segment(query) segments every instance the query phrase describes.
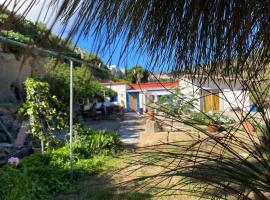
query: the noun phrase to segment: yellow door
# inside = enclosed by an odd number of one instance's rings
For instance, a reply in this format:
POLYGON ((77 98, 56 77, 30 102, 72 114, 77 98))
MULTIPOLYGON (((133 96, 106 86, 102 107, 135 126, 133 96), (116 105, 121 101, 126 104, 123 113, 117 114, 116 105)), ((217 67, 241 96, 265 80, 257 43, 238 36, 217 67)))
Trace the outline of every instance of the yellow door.
POLYGON ((213 92, 213 93, 206 91, 204 91, 204 98, 203 96, 204 102, 204 110, 205 112, 214 111, 219 111, 219 93, 217 92, 213 92))
POLYGON ((212 110, 212 97, 211 93, 210 93, 206 91, 204 93, 204 112, 208 112, 212 110))
POLYGON ((219 94, 217 93, 213 93, 212 95, 213 103, 212 107, 213 105, 213 111, 219 111, 219 94))

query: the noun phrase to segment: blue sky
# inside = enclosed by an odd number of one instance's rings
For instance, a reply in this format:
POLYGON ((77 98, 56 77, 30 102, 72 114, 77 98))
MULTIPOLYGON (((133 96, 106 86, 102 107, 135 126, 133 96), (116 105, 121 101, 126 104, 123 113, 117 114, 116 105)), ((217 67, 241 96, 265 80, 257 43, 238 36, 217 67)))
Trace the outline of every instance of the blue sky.
POLYGON ((121 55, 121 50, 123 45, 123 41, 120 37, 118 45, 115 46, 111 49, 109 49, 102 51, 97 52, 94 46, 94 38, 93 36, 89 36, 86 38, 80 38, 78 43, 78 46, 87 50, 90 52, 98 53, 99 56, 106 64, 111 65, 116 65, 122 68, 126 67, 127 66, 129 68, 135 65, 139 64, 143 66, 147 66, 147 54, 145 53, 136 53, 136 51, 129 51, 128 55, 124 58, 120 59, 121 55))

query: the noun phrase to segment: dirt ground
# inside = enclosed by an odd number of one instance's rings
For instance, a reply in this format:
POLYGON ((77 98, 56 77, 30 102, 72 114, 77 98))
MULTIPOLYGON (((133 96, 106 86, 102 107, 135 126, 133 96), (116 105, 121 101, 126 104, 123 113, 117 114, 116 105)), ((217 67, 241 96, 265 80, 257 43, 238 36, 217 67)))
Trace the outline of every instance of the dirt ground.
MULTIPOLYGON (((194 200, 199 199, 190 196, 179 193, 175 194, 176 193, 168 192, 164 193, 163 189, 156 186, 158 179, 154 180, 149 180, 145 181, 139 180, 136 179, 148 175, 153 175, 158 173, 162 171, 162 168, 149 166, 141 167, 143 166, 133 163, 134 162, 139 161, 142 157, 134 152, 134 154, 129 152, 128 157, 124 155, 114 158, 107 163, 106 166, 107 169, 102 173, 97 175, 84 177, 76 181, 72 185, 69 189, 59 194, 55 194, 51 196, 51 199, 56 200, 87 200, 85 199, 94 200, 173 200, 177 199, 190 200, 194 200)), ((176 180, 168 180, 157 186, 162 186, 166 187, 171 183, 176 182, 176 180)))

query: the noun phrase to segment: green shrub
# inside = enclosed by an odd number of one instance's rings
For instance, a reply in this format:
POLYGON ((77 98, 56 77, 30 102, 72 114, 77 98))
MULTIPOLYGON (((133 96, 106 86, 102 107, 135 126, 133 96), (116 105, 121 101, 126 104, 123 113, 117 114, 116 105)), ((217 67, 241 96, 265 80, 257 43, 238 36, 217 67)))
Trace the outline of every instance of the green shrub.
POLYGON ((50 192, 57 192, 66 188, 69 183, 69 176, 68 171, 63 169, 54 167, 50 163, 50 155, 33 154, 33 155, 26 157, 22 159, 20 164, 16 167, 9 164, 0 169, 0 179, 1 183, 0 188, 0 199, 45 199, 50 192))
MULTIPOLYGON (((34 154, 30 156, 23 158, 18 166, 16 167, 12 165, 8 164, 1 168, 0 169, 0 200, 8 200, 21 199, 26 200, 47 199, 49 194, 66 189, 71 182, 69 167, 69 145, 64 145, 66 146, 50 151, 44 155, 38 154, 34 154)), ((88 175, 95 174, 103 170, 105 163, 111 157, 100 155, 102 156, 95 156, 91 153, 91 157, 86 158, 83 154, 74 152, 73 166, 75 179, 87 174, 88 175)), ((84 149, 85 153, 87 146, 81 146, 80 150, 84 149)))
POLYGON ((0 35, 4 36, 12 40, 13 40, 23 43, 28 43, 30 42, 30 38, 17 32, 12 31, 2 30, 0 33, 0 35))
POLYGON ((197 113, 193 113, 190 118, 186 120, 187 125, 188 124, 201 125, 207 125, 208 123, 208 119, 206 115, 200 112, 195 112, 197 113))
POLYGON ((193 113, 190 118, 185 121, 190 124, 202 125, 206 125, 212 122, 216 123, 220 125, 229 125, 235 123, 235 120, 232 118, 223 114, 217 113, 208 113, 196 112, 198 113, 193 113))
POLYGON ((75 131, 76 137, 76 139, 74 143, 74 153, 76 153, 85 158, 91 157, 94 155, 108 155, 113 154, 117 152, 122 149, 122 146, 119 135, 115 132, 110 131, 106 130, 95 130, 88 128, 77 128, 76 133, 75 131))
POLYGON ((55 136, 55 131, 59 131, 63 129, 66 125, 66 114, 64 111, 63 106, 56 96, 51 96, 48 83, 44 82, 38 81, 32 78, 27 78, 25 82, 26 97, 26 101, 20 111, 30 118, 30 124, 31 132, 33 135, 38 137, 41 141, 45 141, 46 143, 50 142, 56 144, 60 142, 55 136))

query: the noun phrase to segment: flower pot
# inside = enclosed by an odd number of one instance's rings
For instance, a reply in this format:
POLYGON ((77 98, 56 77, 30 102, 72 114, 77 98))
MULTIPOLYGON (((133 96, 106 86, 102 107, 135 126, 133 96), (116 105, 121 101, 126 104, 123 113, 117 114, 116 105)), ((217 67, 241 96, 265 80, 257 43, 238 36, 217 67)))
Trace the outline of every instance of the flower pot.
POLYGON ((254 128, 252 124, 249 122, 243 122, 243 124, 242 124, 244 129, 247 133, 251 133, 254 132, 254 128))
POLYGON ((208 132, 209 132, 213 133, 218 131, 220 127, 219 126, 218 124, 208 124, 207 127, 208 132))
POLYGON ((147 114, 147 119, 152 120, 150 121, 154 121, 154 112, 150 111, 148 111, 147 114))

